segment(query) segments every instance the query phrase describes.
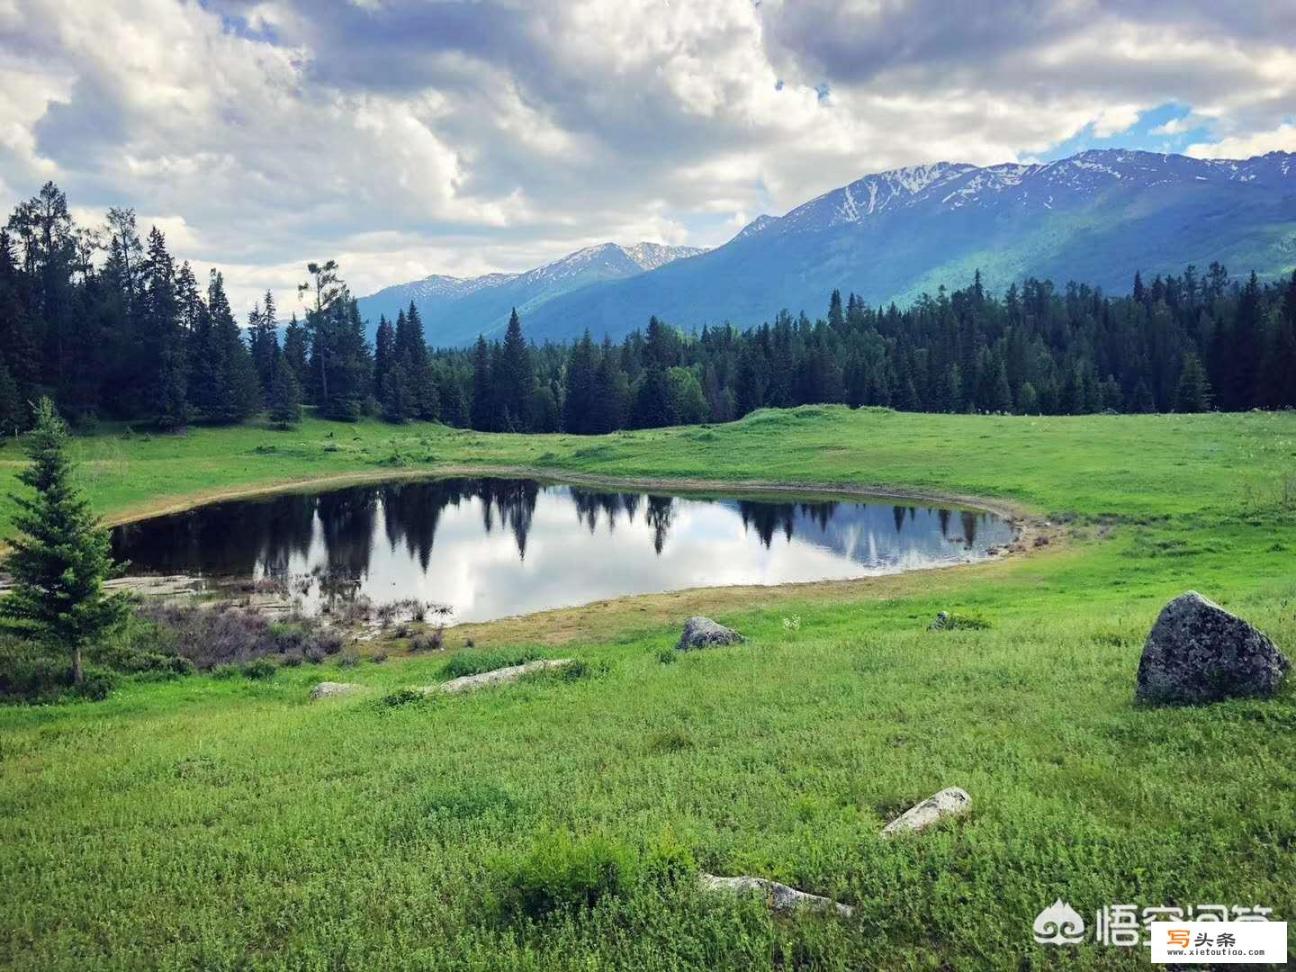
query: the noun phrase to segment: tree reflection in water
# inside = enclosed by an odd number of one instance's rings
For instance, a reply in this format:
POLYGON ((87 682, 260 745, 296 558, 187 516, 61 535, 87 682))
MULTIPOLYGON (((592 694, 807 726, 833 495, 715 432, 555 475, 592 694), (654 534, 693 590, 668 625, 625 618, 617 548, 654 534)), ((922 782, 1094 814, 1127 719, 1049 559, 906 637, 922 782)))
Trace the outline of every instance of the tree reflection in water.
POLYGON ((292 591, 305 582, 324 606, 357 597, 435 599, 447 589, 460 590, 477 604, 511 601, 545 606, 619 594, 718 583, 767 583, 903 569, 966 558, 1011 538, 1011 529, 1001 521, 977 512, 864 501, 685 497, 549 485, 522 479, 452 478, 355 487, 316 494, 290 494, 219 504, 115 530, 114 555, 131 560, 133 572, 283 579, 292 591), (490 537, 508 537, 512 561, 490 537))

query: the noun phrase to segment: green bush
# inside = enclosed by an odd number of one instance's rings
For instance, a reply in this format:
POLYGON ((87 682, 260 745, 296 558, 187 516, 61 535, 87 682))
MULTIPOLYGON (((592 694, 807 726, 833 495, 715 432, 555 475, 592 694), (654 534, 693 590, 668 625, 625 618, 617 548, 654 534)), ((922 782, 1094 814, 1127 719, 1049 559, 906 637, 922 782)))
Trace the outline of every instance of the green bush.
POLYGON ((101 700, 107 697, 119 681, 118 675, 110 669, 97 665, 85 665, 83 682, 79 686, 73 684, 70 661, 60 653, 54 653, 35 643, 14 639, 0 645, 0 702, 48 703, 74 699, 101 700))
POLYGON ((626 847, 599 836, 575 840, 566 833, 556 833, 538 839, 527 854, 519 860, 497 862, 498 899, 505 920, 527 919, 540 920, 558 911, 574 911, 593 908, 602 899, 623 893, 635 882, 636 858, 626 847))
POLYGON ((259 658, 245 664, 241 668, 242 675, 251 680, 265 680, 275 677, 279 667, 272 661, 267 658, 259 658))
POLYGON ((518 665, 538 658, 540 653, 529 649, 518 649, 514 650, 468 651, 458 653, 449 659, 441 669, 442 677, 453 678, 479 674, 497 669, 518 665))
POLYGON ((389 693, 381 699, 381 704, 388 707, 398 707, 425 702, 428 697, 421 691, 411 688, 402 688, 389 693))
POLYGON ((990 621, 978 614, 950 612, 941 611, 929 626, 930 630, 936 631, 959 630, 983 630, 991 627, 990 621))

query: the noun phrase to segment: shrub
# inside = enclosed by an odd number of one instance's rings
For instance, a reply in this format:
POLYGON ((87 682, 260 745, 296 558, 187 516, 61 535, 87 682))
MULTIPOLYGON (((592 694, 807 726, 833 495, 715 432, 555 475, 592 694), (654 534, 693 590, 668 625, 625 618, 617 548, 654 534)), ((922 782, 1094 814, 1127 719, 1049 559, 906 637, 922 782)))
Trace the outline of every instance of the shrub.
POLYGON ((352 668, 359 664, 360 660, 359 655, 354 652, 346 652, 341 655, 338 660, 338 665, 343 668, 352 668))
POLYGON ((563 832, 539 838, 525 857, 515 861, 502 861, 497 864, 497 884, 502 915, 509 920, 524 918, 539 920, 559 911, 571 911, 594 908, 603 898, 624 893, 633 883, 636 869, 634 856, 623 846, 598 835, 576 840, 563 832))
POLYGON ((990 622, 979 614, 965 614, 941 611, 929 626, 929 630, 937 631, 946 630, 981 630, 991 628, 990 622))
POLYGON ((437 628, 429 632, 425 632, 415 635, 410 642, 410 650, 415 652, 441 650, 444 646, 444 628, 437 628))
POLYGON ((656 656, 659 663, 666 665, 674 664, 678 659, 678 652, 672 646, 658 649, 656 656))
POLYGON ((442 677, 451 678, 479 674, 497 669, 519 665, 539 657, 538 652, 528 649, 516 649, 458 653, 449 659, 441 670, 442 677))
POLYGON ((140 630, 152 629, 157 650, 181 654, 200 670, 211 670, 220 665, 242 665, 262 658, 281 659, 290 664, 300 664, 303 659, 316 661, 341 651, 345 645, 342 635, 312 619, 299 618, 291 621, 272 621, 256 610, 227 604, 209 606, 147 601, 138 608, 140 630))
POLYGON ((244 676, 251 680, 264 680, 272 678, 277 672, 278 666, 267 658, 260 658, 242 665, 241 671, 244 676))
POLYGON ((380 700, 382 705, 389 707, 400 707, 425 702, 428 697, 421 691, 411 688, 402 688, 389 693, 380 700))
POLYGON ((119 681, 117 673, 110 669, 95 665, 84 665, 82 683, 74 684, 70 660, 61 653, 51 653, 36 644, 15 639, 0 646, 0 701, 11 702, 46 703, 69 699, 101 700, 107 697, 119 681))

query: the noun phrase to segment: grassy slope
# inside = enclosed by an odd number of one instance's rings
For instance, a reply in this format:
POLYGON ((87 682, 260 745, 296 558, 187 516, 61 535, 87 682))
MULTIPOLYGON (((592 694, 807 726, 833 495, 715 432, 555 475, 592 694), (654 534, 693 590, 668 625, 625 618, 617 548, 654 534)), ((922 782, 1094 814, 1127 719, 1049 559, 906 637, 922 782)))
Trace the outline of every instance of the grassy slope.
MULTIPOLYGON (((424 427, 305 425, 300 431, 206 430, 183 439, 99 437, 80 442, 94 498, 109 515, 135 513, 186 497, 282 480, 431 463, 525 465, 609 475, 881 484, 998 497, 1072 523, 1071 539, 1039 553, 978 567, 842 585, 648 598, 495 626, 493 641, 545 642, 550 624, 578 641, 562 651, 608 662, 608 674, 585 682, 524 685, 420 708, 384 709, 367 700, 307 705, 307 686, 328 676, 392 687, 435 679, 438 659, 286 670, 268 684, 204 679, 127 687, 106 703, 0 712, 0 965, 33 968, 106 966, 535 967, 747 968, 799 962, 812 967, 991 968, 1059 957, 1029 943, 1034 913, 1059 896, 1086 913, 1107 902, 1263 904, 1296 919, 1296 695, 1193 709, 1138 710, 1130 699, 1141 640, 1165 598, 1194 586, 1255 620, 1291 652, 1296 646, 1296 415, 996 419, 832 410, 761 413, 733 426, 617 435, 603 439, 491 437, 424 427), (593 911, 531 927, 498 921, 482 888, 546 834, 601 835, 634 851, 674 843, 715 873, 760 873, 861 905, 862 923, 770 923, 757 906, 698 901, 692 891, 641 886, 593 911), (883 822, 907 804, 954 783, 973 793, 975 815, 965 825, 890 845, 875 838, 883 822), (658 662, 684 610, 711 610, 752 636, 749 645, 658 662), (941 607, 980 611, 994 622, 990 631, 927 633, 925 623, 941 607)), ((1071 954, 1080 966, 1145 965, 1142 951, 1085 946, 1071 954)))

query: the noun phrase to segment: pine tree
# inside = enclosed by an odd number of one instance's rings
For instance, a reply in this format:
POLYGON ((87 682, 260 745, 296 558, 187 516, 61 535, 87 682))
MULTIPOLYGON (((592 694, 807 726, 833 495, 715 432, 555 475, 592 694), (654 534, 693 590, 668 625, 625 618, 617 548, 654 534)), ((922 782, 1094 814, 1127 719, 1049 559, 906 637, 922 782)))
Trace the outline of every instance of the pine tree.
POLYGON ((470 410, 470 423, 472 428, 481 431, 495 431, 494 417, 495 413, 490 351, 484 336, 479 335, 473 354, 473 371, 472 396, 470 410))
POLYGON ((222 275, 213 269, 209 282, 206 321, 196 348, 195 366, 201 378, 200 406, 204 420, 218 424, 239 423, 257 412, 262 400, 255 368, 225 294, 222 275))
POLYGON ((19 510, 13 521, 19 535, 13 539, 6 566, 12 578, 12 589, 0 602, 0 615, 13 627, 69 654, 73 683, 80 684, 84 678, 83 651, 122 620, 126 603, 118 596, 105 595, 102 583, 115 572, 107 532, 101 529, 88 503, 72 481, 72 464, 67 455, 67 430, 48 398, 42 398, 36 409, 36 423, 27 448, 32 462, 19 476, 21 482, 35 491, 35 496, 16 495, 13 499, 19 510))
POLYGON ((1193 353, 1189 353, 1184 356, 1182 368, 1176 396, 1176 411, 1186 413, 1204 412, 1210 409, 1211 401, 1211 391, 1208 377, 1199 357, 1193 353))
POLYGON ((404 423, 413 417, 416 411, 416 403, 413 397, 411 386, 405 367, 402 363, 397 362, 394 366, 388 369, 384 377, 379 399, 383 417, 386 421, 394 423, 404 423))
POLYGON ((299 322, 294 312, 285 331, 283 345, 283 363, 292 369, 299 384, 304 383, 308 370, 308 347, 309 341, 306 329, 299 322))
POLYGON ((594 348, 589 331, 587 329, 580 340, 574 344, 569 354, 564 377, 565 387, 562 427, 566 431, 578 434, 585 434, 593 431, 596 417, 594 348))
POLYGON ((500 428, 504 430, 524 432, 532 430, 531 410, 536 386, 535 376, 529 347, 524 337, 519 317, 515 308, 511 313, 501 351, 499 369, 494 379, 500 412, 500 428))
POLYGON ((632 424, 637 428, 650 428, 663 427, 677 424, 678 418, 672 399, 670 383, 666 369, 654 363, 644 373, 636 389, 632 420, 632 424))
POLYGON ((268 400, 270 389, 273 381, 274 371, 279 354, 278 331, 276 308, 272 292, 267 289, 261 307, 255 307, 250 315, 248 333, 249 349, 263 395, 268 400))
MULTIPOLYGON (((380 402, 384 399, 388 376, 397 363, 395 352, 395 330, 385 316, 380 316, 379 324, 375 333, 373 377, 375 396, 380 402)), ((404 313, 401 312, 397 322, 403 325, 404 313)))
POLYGON ((0 360, 0 435, 16 435, 25 426, 25 415, 18 388, 6 363, 0 360))
POLYGON ((280 428, 286 428, 297 425, 301 419, 301 387, 295 373, 282 351, 275 366, 269 397, 269 416, 271 421, 280 428))

